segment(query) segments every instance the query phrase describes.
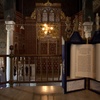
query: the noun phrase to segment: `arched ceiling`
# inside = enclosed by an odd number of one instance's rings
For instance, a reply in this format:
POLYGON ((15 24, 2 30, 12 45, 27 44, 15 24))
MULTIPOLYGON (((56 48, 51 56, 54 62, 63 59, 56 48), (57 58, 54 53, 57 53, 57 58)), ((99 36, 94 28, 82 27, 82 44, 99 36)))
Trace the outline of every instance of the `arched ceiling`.
MULTIPOLYGON (((62 5, 62 9, 67 16, 71 16, 78 12, 82 9, 82 0, 48 0, 52 3, 57 2, 57 3, 61 3, 62 5)), ((23 0, 23 8, 23 12, 25 16, 29 16, 34 9, 35 5, 36 2, 40 2, 38 3, 43 2, 44 3, 48 1, 46 0, 23 0)), ((100 13, 100 0, 93 0, 93 11, 96 12, 100 13)), ((20 12, 22 11, 22 3, 21 5, 22 1, 22 0, 16 0, 16 10, 20 12)), ((4 0, 0 0, 0 19, 2 19, 4 15, 3 5, 4 1, 4 0)))

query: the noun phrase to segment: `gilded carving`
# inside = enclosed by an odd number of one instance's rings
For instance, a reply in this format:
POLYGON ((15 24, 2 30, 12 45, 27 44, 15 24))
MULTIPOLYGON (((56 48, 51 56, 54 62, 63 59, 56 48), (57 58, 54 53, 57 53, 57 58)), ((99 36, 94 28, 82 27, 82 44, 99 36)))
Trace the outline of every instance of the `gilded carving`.
POLYGON ((43 5, 47 6, 51 6, 53 4, 49 2, 49 0, 43 5))
POLYGON ((71 17, 68 17, 67 15, 66 19, 65 24, 66 25, 64 37, 65 40, 69 39, 72 34, 71 21, 71 17))
POLYGON ((36 19, 36 9, 32 12, 31 17, 32 19, 36 19))
POLYGON ((63 11, 61 11, 61 19, 66 19, 66 17, 63 11))
POLYGON ((65 23, 66 24, 66 28, 65 31, 67 32, 68 30, 68 33, 71 29, 71 17, 68 17, 67 15, 65 23))
POLYGON ((73 21, 73 31, 78 31, 79 23, 78 16, 76 15, 73 21))

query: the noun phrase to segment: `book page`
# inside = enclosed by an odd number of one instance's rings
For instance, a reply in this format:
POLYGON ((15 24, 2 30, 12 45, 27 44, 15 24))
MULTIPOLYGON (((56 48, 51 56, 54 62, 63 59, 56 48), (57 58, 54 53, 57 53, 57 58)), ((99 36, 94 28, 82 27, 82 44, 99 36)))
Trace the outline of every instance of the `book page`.
POLYGON ((77 54, 76 59, 76 76, 83 77, 88 77, 93 78, 94 76, 94 69, 93 71, 94 63, 94 45, 88 44, 84 44, 86 45, 81 45, 77 46, 76 56, 77 54))
POLYGON ((76 63, 75 59, 76 55, 76 49, 77 45, 72 44, 71 46, 70 55, 70 78, 75 78, 75 72, 76 70, 75 71, 76 67, 76 63))
POLYGON ((88 44, 84 44, 78 45, 74 44, 72 45, 71 46, 71 62, 70 60, 71 64, 70 63, 71 67, 70 65, 71 69, 71 75, 70 76, 71 78, 76 77, 88 77, 93 78, 94 76, 94 61, 95 63, 94 56, 94 45, 88 44), (72 76, 74 77, 71 77, 72 76))

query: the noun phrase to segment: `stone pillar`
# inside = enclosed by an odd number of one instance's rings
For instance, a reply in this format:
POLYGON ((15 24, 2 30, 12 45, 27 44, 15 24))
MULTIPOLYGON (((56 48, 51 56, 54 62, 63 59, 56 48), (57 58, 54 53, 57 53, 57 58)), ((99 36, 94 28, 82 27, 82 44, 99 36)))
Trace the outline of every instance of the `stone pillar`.
MULTIPOLYGON (((8 56, 10 54, 10 46, 12 45, 13 47, 13 34, 15 22, 13 21, 5 21, 7 33, 7 40, 6 53, 8 56)), ((10 59, 11 58, 7 57, 6 61, 7 63, 6 72, 6 76, 8 82, 10 79, 10 59)))

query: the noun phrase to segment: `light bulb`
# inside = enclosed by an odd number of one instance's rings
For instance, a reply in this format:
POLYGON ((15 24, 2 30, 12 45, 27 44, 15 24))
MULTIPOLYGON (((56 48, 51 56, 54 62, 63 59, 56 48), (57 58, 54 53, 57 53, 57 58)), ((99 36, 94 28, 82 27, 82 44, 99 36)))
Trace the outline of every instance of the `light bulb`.
POLYGON ((22 26, 19 28, 24 30, 24 26, 22 25, 20 25, 22 26))

